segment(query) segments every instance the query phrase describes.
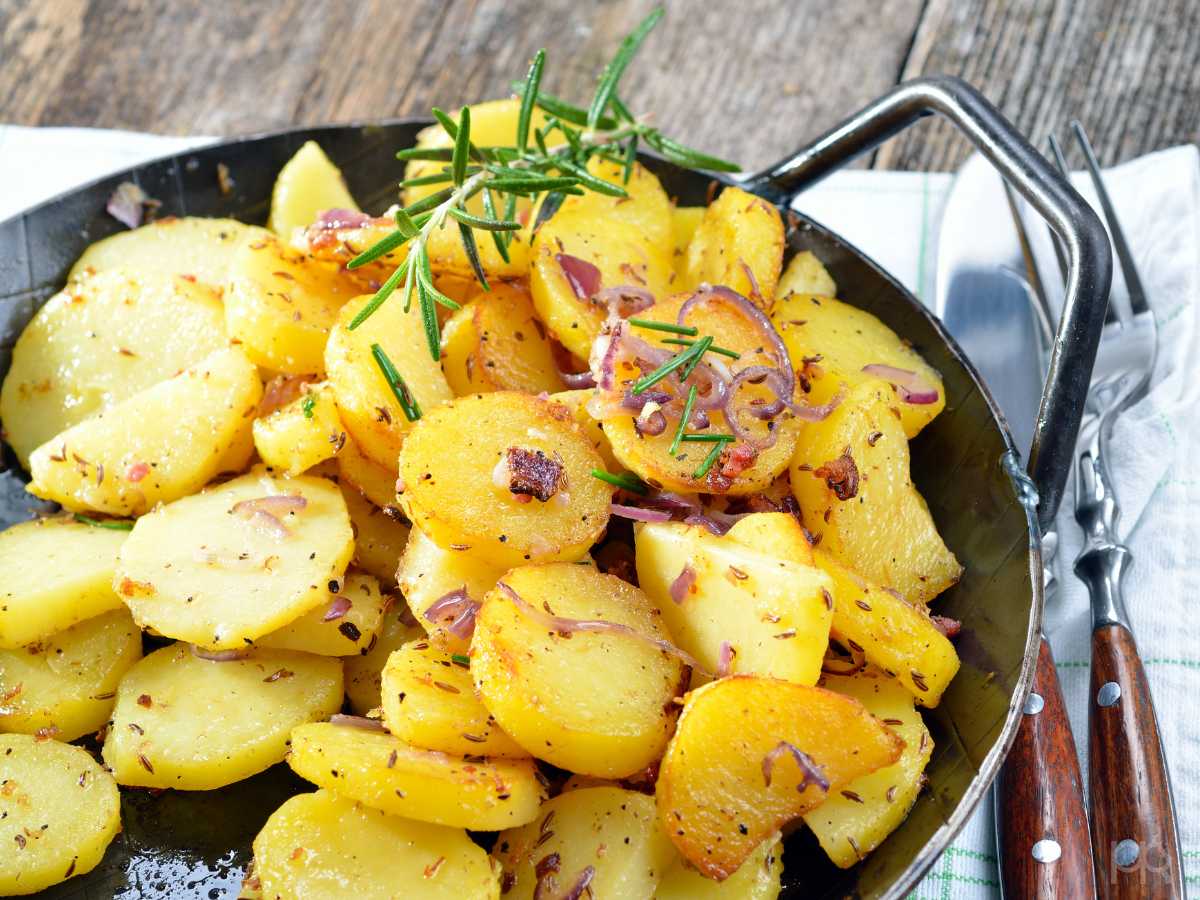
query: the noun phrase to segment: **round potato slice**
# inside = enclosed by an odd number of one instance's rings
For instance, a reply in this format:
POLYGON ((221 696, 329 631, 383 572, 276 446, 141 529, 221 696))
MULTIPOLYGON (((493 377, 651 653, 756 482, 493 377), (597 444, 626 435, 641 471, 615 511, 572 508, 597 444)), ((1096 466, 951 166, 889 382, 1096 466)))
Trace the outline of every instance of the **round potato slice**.
POLYGON ((257 646, 294 650, 329 656, 352 656, 364 653, 376 639, 392 597, 381 592, 377 580, 369 575, 355 573, 348 575, 336 594, 330 592, 327 603, 323 603, 279 629, 258 640, 257 646))
POLYGON ((573 772, 612 778, 634 775, 659 757, 670 736, 676 715, 672 700, 686 688, 689 669, 654 643, 667 640, 658 611, 642 591, 612 575, 601 574, 590 566, 557 563, 513 569, 490 594, 477 615, 471 650, 471 670, 483 703, 511 737, 533 755, 573 772), (611 622, 622 631, 555 631, 522 606, 567 619, 611 622), (602 678, 584 677, 586 673, 602 673, 602 678))
POLYGON ((113 708, 117 685, 123 675, 142 655, 141 633, 126 609, 106 613, 73 626, 45 642, 14 650, 0 650, 0 730, 51 737, 70 742, 103 726, 113 708))
POLYGON ((32 451, 64 430, 152 385, 171 377, 227 344, 221 299, 214 289, 169 273, 119 268, 72 282, 39 310, 15 344, 12 363, 0 392, 0 416, 9 442, 26 468, 32 451))
POLYGON ((485 852, 462 830, 414 822, 365 807, 327 790, 290 797, 268 820, 254 842, 255 873, 264 898, 304 898, 308 900, 394 900, 399 897, 416 900, 496 900, 500 894, 498 875, 485 852))
POLYGON ((373 576, 387 589, 395 588, 397 566, 407 544, 410 532, 409 526, 398 519, 400 512, 397 506, 390 504, 387 511, 377 506, 365 497, 356 489, 348 485, 342 485, 342 492, 351 521, 355 537, 354 565, 373 576))
POLYGON ((425 633, 420 626, 410 622, 401 605, 400 609, 393 608, 385 613, 383 625, 373 646, 364 654, 348 657, 344 661, 345 687, 351 710, 357 715, 364 716, 381 706, 381 680, 382 672, 392 652, 407 643, 421 637, 425 633))
POLYGON ((112 720, 103 749, 104 760, 120 784, 186 790, 210 790, 244 779, 283 760, 292 727, 328 716, 340 708, 344 692, 340 660, 294 652, 257 650, 242 658, 227 660, 202 659, 187 645, 180 642, 151 653, 127 672, 119 687, 112 720))
POLYGON ((356 490, 364 497, 380 509, 391 508, 398 511, 396 491, 396 479, 398 463, 395 458, 387 467, 376 463, 366 456, 352 439, 347 439, 342 449, 335 458, 339 483, 346 487, 356 490))
POLYGON ((607 526, 611 487, 590 474, 604 464, 586 437, 572 424, 570 412, 560 405, 511 391, 465 397, 425 414, 405 441, 399 464, 400 501, 410 520, 444 549, 465 545, 481 558, 503 567, 530 561, 579 559, 607 526))
POLYGON ((410 643, 392 653, 383 671, 381 688, 384 723, 390 732, 408 743, 421 748, 456 754, 524 758, 530 755, 500 729, 493 717, 476 696, 467 657, 442 648, 423 639, 410 643))
POLYGON ((785 238, 784 226, 779 210, 769 202, 735 187, 726 187, 715 201, 709 205, 687 248, 684 277, 684 283, 692 288, 705 282, 729 287, 747 297, 764 310, 770 308, 781 273, 785 238))
POLYGON ((304 253, 289 248, 274 235, 261 234, 244 241, 232 257, 229 282, 224 297, 226 324, 229 335, 239 341, 252 360, 267 369, 288 374, 323 373, 325 344, 340 309, 349 299, 362 293, 366 285, 332 263, 316 260, 304 253))
POLYGON ((0 895, 28 895, 90 871, 99 863, 107 847, 120 828, 120 801, 116 782, 85 750, 68 744, 16 734, 0 734, 0 846, 0 895))
POLYGON ((546 794, 532 760, 489 760, 474 756, 466 758, 416 748, 385 732, 328 723, 314 723, 295 728, 288 763, 302 777, 337 793, 383 811, 425 822, 481 830, 498 830, 532 822, 546 794))
POLYGON ((353 553, 353 536, 345 503, 337 486, 322 478, 277 479, 256 471, 211 489, 164 506, 139 519, 121 550, 114 584, 140 624, 166 636, 217 649, 237 649, 295 620, 328 599, 330 582, 339 583, 353 553))

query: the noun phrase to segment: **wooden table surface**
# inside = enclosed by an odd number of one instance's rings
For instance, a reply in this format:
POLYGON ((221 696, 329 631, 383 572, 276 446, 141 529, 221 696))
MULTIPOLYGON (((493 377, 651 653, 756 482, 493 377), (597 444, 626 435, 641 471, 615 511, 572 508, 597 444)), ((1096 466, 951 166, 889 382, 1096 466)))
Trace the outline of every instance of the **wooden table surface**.
MULTIPOLYGON (((550 50, 545 86, 566 98, 586 100, 599 69, 625 33, 654 5, 651 0, 258 0, 0 0, 0 122, 45 125, 88 125, 176 133, 234 134, 301 124, 423 114, 432 103, 446 107, 503 94, 539 46, 550 50)), ((1090 130, 1106 164, 1200 136, 1200 1, 1179 0, 666 0, 667 14, 626 77, 623 94, 638 114, 652 113, 671 136, 755 168, 779 158, 903 78, 939 72, 961 75, 983 90, 1040 147, 1049 131, 1078 116, 1090 130)), ((924 124, 877 152, 872 165, 905 169, 950 169, 963 159, 967 148, 943 123, 924 124)))

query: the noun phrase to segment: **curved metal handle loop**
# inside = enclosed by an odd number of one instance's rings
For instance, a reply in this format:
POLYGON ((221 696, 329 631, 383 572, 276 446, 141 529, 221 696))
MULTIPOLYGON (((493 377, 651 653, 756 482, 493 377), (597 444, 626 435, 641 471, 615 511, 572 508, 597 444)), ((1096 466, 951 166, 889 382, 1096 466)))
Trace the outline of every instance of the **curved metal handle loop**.
POLYGON ((854 158, 878 146, 919 119, 935 113, 949 119, 1029 202, 1063 240, 1069 263, 1064 305, 1052 351, 1028 463, 1028 471, 1039 492, 1038 516, 1043 530, 1054 521, 1072 460, 1107 305, 1112 272, 1111 250, 1105 228, 1090 206, 978 91, 960 79, 948 76, 932 76, 903 83, 803 149, 744 181, 741 186, 785 206, 799 193, 854 158))

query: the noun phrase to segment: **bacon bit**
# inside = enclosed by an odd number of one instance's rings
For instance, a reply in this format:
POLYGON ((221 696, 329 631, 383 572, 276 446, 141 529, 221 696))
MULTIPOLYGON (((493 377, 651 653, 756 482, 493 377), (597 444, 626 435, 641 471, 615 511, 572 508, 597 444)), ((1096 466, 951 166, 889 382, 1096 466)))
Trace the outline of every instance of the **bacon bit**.
POLYGON ((859 473, 849 447, 847 446, 840 457, 825 463, 813 471, 814 476, 823 479, 839 500, 844 502, 853 498, 858 494, 859 473))
POLYGON ((305 848, 301 847, 295 847, 290 855, 290 860, 295 861, 302 859, 305 854, 305 848))
POLYGON ((867 438, 867 442, 869 446, 874 447, 878 441, 884 434, 880 431, 873 431, 867 438))
POLYGON ((142 694, 138 696, 136 703, 143 708, 150 708, 154 705, 151 696, 147 694, 142 694))
POLYGON ((847 799, 860 804, 864 804, 864 801, 860 795, 853 791, 847 790, 841 790, 841 795, 847 799))
POLYGON ((935 628, 949 639, 953 639, 960 633, 962 626, 961 621, 948 617, 937 615, 932 615, 931 619, 935 628))
POLYGON ((126 470, 125 479, 130 482, 135 483, 140 482, 150 471, 150 466, 144 462, 137 462, 130 465, 126 470))
POLYGON ((424 868, 424 878, 430 878, 434 877, 442 865, 446 860, 446 856, 439 856, 439 858, 433 863, 424 868))
POLYGON ((153 774, 154 770, 153 766, 144 754, 139 754, 138 757, 139 762, 149 773, 153 774))
POLYGON ((706 478, 707 485, 712 493, 722 493, 729 490, 734 480, 745 471, 754 465, 758 455, 758 450, 746 443, 739 443, 723 450, 718 458, 718 462, 708 474, 706 478))
POLYGON ((282 679, 292 677, 294 672, 285 668, 280 668, 262 680, 266 683, 272 683, 282 679))
POLYGON ((533 452, 517 447, 509 447, 506 452, 506 458, 509 476, 508 481, 508 488, 512 494, 536 497, 540 502, 546 502, 565 485, 565 469, 559 461, 550 459, 541 449, 533 452))

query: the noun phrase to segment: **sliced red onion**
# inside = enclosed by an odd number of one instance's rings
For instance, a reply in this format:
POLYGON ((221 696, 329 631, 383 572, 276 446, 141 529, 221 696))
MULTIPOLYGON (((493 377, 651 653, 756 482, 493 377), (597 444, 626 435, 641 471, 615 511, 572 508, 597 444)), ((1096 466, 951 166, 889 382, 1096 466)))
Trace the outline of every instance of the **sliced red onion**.
POLYGON ((804 775, 797 789, 801 793, 810 784, 816 786, 823 791, 828 791, 830 785, 821 768, 805 753, 789 742, 785 741, 780 741, 775 748, 765 755, 762 761, 762 769, 766 786, 770 787, 772 780, 772 769, 777 759, 786 754, 791 754, 804 775))
POLYGON ((846 387, 843 383, 836 395, 825 404, 818 406, 809 406, 798 404, 791 404, 790 409, 796 417, 809 422, 817 422, 822 421, 830 415, 842 402, 846 394, 846 387))
POLYGON ((576 297, 582 300, 590 298, 601 289, 601 272, 595 265, 587 261, 565 253, 557 253, 555 258, 576 297))
POLYGON ((346 727, 353 727, 365 730, 381 732, 385 731, 385 727, 380 720, 366 717, 347 715, 338 713, 331 716, 329 720, 330 724, 346 727))
POLYGON ((592 865, 588 865, 581 872, 574 883, 567 892, 563 895, 562 900, 579 900, 590 885, 595 875, 595 869, 592 865))
POLYGON ((926 382, 921 376, 914 372, 884 364, 870 364, 862 368, 862 372, 882 378, 894 384, 903 402, 915 405, 926 405, 936 403, 939 397, 939 393, 936 387, 926 382))
POLYGON ((613 503, 610 507, 610 514, 635 521, 659 523, 670 521, 671 514, 663 510, 655 510, 613 503))
POLYGON ((352 607, 352 603, 348 597, 340 596, 333 600, 328 609, 320 621, 324 622, 328 622, 337 620, 345 616, 352 607))
POLYGON ((702 409, 694 409, 689 422, 689 427, 696 431, 702 431, 710 427, 711 423, 710 417, 706 411, 702 409))
POLYGON ((689 562, 684 567, 680 573, 672 582, 669 588, 669 593, 673 601, 679 606, 683 603, 696 580, 696 572, 689 562))
POLYGON ((597 385, 591 370, 575 373, 569 373, 559 370, 560 377, 566 386, 570 389, 584 389, 593 388, 597 385))
POLYGON ((346 228, 359 228, 375 222, 385 223, 389 221, 385 219, 376 219, 369 215, 358 211, 341 208, 333 208, 321 212, 315 221, 314 225, 322 229, 335 230, 346 228))
POLYGON ((206 650, 193 644, 191 647, 191 651, 194 656, 205 660, 217 662, 227 662, 240 660, 249 656, 252 652, 252 648, 240 648, 227 650, 213 651, 206 650))
POLYGON ((772 351, 781 370, 791 374, 792 384, 788 387, 794 389, 794 373, 791 373, 789 356, 782 339, 767 316, 749 300, 726 286, 703 284, 680 308, 676 321, 683 326, 688 313, 697 306, 713 299, 721 299, 731 304, 743 315, 755 324, 762 333, 772 351))
POLYGON ((665 415, 661 409, 654 409, 648 413, 644 412, 635 419, 634 427, 638 434, 654 437, 661 434, 666 430, 668 423, 665 415))
POLYGON ((299 512, 306 508, 308 502, 306 498, 298 494, 277 494, 238 502, 232 508, 234 513, 247 517, 254 512, 261 511, 277 515, 283 515, 299 512))
POLYGON ((962 626, 962 622, 950 617, 936 615, 932 615, 931 618, 935 628, 949 639, 953 639, 960 633, 962 626))
POLYGON ((638 395, 634 395, 631 390, 626 391, 622 398, 620 405, 624 408, 637 411, 642 410, 646 404, 653 402, 664 405, 674 399, 672 395, 664 391, 649 389, 638 395))
POLYGON ((685 524, 691 525, 702 526, 716 536, 722 536, 727 532, 728 528, 717 521, 707 514, 698 513, 688 516, 683 520, 685 524))
MULTIPOLYGON (((593 301, 604 305, 615 315, 626 318, 646 309, 655 304, 655 297, 646 289, 629 285, 620 285, 597 290, 591 294, 593 301)), ((600 277, 597 269, 597 280, 600 277)))
POLYGON ((731 675, 734 652, 731 642, 723 641, 720 646, 717 669, 714 674, 718 678, 723 678, 731 675))
POLYGON ((684 511, 697 510, 701 507, 697 498, 666 491, 659 491, 642 498, 641 503, 659 508, 677 511, 684 511))
POLYGON ((537 621, 551 631, 567 634, 579 632, 605 633, 633 638, 644 642, 659 650, 675 657, 688 666, 700 672, 707 672, 695 658, 666 640, 650 637, 629 626, 619 623, 603 620, 587 620, 573 619, 550 614, 531 605, 506 583, 500 580, 496 585, 523 613, 537 621))
POLYGON ((423 616, 430 623, 443 626, 458 637, 466 639, 472 635, 475 623, 475 617, 480 605, 470 598, 465 587, 447 593, 439 598, 424 611, 423 616))
POLYGON ((131 182, 121 182, 107 201, 106 211, 114 218, 131 229, 136 229, 142 224, 145 211, 148 205, 159 205, 153 200, 139 186, 131 182))

